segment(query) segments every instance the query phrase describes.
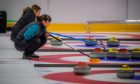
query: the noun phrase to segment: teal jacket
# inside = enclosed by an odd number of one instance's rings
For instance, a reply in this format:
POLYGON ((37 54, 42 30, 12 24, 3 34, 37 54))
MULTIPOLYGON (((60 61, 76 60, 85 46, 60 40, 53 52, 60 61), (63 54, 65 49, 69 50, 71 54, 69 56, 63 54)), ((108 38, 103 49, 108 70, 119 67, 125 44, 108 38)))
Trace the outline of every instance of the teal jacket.
POLYGON ((46 28, 40 28, 42 27, 38 24, 33 24, 29 26, 25 32, 24 35, 25 40, 29 40, 35 37, 36 36, 41 35, 46 32, 46 28), (43 29, 43 30, 42 31, 42 29, 43 29))

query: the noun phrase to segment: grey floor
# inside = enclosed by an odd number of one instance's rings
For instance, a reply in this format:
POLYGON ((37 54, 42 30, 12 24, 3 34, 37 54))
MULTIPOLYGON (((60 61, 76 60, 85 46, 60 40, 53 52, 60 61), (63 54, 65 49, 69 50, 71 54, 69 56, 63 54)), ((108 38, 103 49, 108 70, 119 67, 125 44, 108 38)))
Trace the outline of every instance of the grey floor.
POLYGON ((22 57, 22 52, 17 51, 14 47, 13 42, 10 41, 10 36, 6 36, 9 34, 0 34, 0 84, 48 84, 46 80, 42 77, 41 76, 40 74, 35 71, 34 67, 27 61, 29 60, 25 60, 21 59, 22 57))

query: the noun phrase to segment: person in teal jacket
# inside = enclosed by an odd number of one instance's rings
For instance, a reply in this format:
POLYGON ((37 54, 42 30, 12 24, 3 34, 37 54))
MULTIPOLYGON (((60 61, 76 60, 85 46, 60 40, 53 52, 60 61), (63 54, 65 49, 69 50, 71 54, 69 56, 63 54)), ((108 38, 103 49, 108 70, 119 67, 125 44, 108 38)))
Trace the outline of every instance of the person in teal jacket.
POLYGON ((34 54, 34 52, 44 45, 47 41, 47 37, 46 32, 47 32, 46 27, 48 27, 51 21, 51 17, 48 15, 45 14, 41 16, 40 17, 38 21, 35 21, 29 24, 22 29, 17 36, 14 43, 16 49, 20 51, 24 51, 23 55, 23 59, 26 59, 39 58, 39 56, 34 54))

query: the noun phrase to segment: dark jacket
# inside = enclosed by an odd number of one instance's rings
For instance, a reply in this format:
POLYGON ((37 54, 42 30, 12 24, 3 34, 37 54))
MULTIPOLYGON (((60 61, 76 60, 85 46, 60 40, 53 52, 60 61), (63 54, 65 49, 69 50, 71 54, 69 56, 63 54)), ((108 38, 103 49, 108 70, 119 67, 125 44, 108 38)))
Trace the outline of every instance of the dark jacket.
POLYGON ((32 9, 28 9, 22 16, 21 18, 20 16, 20 18, 17 22, 12 29, 11 38, 12 41, 14 41, 18 33, 27 25, 32 22, 36 20, 36 17, 32 9))

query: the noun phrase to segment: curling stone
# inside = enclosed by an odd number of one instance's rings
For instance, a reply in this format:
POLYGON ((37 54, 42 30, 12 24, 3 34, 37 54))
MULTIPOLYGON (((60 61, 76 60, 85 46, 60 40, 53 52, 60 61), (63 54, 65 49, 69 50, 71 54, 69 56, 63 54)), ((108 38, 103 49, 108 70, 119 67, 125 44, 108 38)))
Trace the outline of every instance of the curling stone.
POLYGON ((91 68, 87 63, 83 62, 79 62, 78 65, 77 64, 74 68, 74 73, 77 75, 86 75, 90 73, 91 72, 91 68))
POLYGON ((135 76, 135 72, 131 69, 133 68, 131 68, 127 65, 123 65, 122 68, 117 70, 117 77, 121 79, 131 79, 135 76))
POLYGON ((115 48, 111 48, 107 50, 109 51, 106 53, 106 57, 109 59, 116 59, 116 54, 117 56, 118 50, 115 48))
POLYGON ((127 49, 121 49, 120 49, 118 54, 117 52, 116 58, 119 59, 123 60, 127 60, 131 59, 131 53, 129 53, 127 49))
POLYGON ((103 52, 104 51, 100 48, 96 48, 93 50, 94 51, 90 53, 90 57, 93 58, 98 58, 102 59, 105 58, 106 54, 107 53, 103 52))
POLYGON ((112 47, 118 47, 120 44, 119 39, 118 41, 115 37, 111 37, 107 42, 107 46, 112 47))
POLYGON ((97 41, 92 37, 94 36, 89 36, 89 38, 85 40, 87 40, 87 42, 85 42, 85 45, 88 46, 96 46, 97 45, 97 41))
POLYGON ((101 59, 97 58, 91 58, 90 60, 89 58, 89 63, 92 64, 99 64, 101 61, 101 59))
POLYGON ((131 55, 131 59, 137 59, 135 60, 140 59, 140 48, 136 48, 132 50, 131 55))
POLYGON ((58 39, 53 38, 52 38, 50 42, 51 42, 51 45, 56 46, 60 46, 64 44, 56 39, 62 40, 61 41, 63 40, 61 38, 57 36, 56 38, 58 39))

